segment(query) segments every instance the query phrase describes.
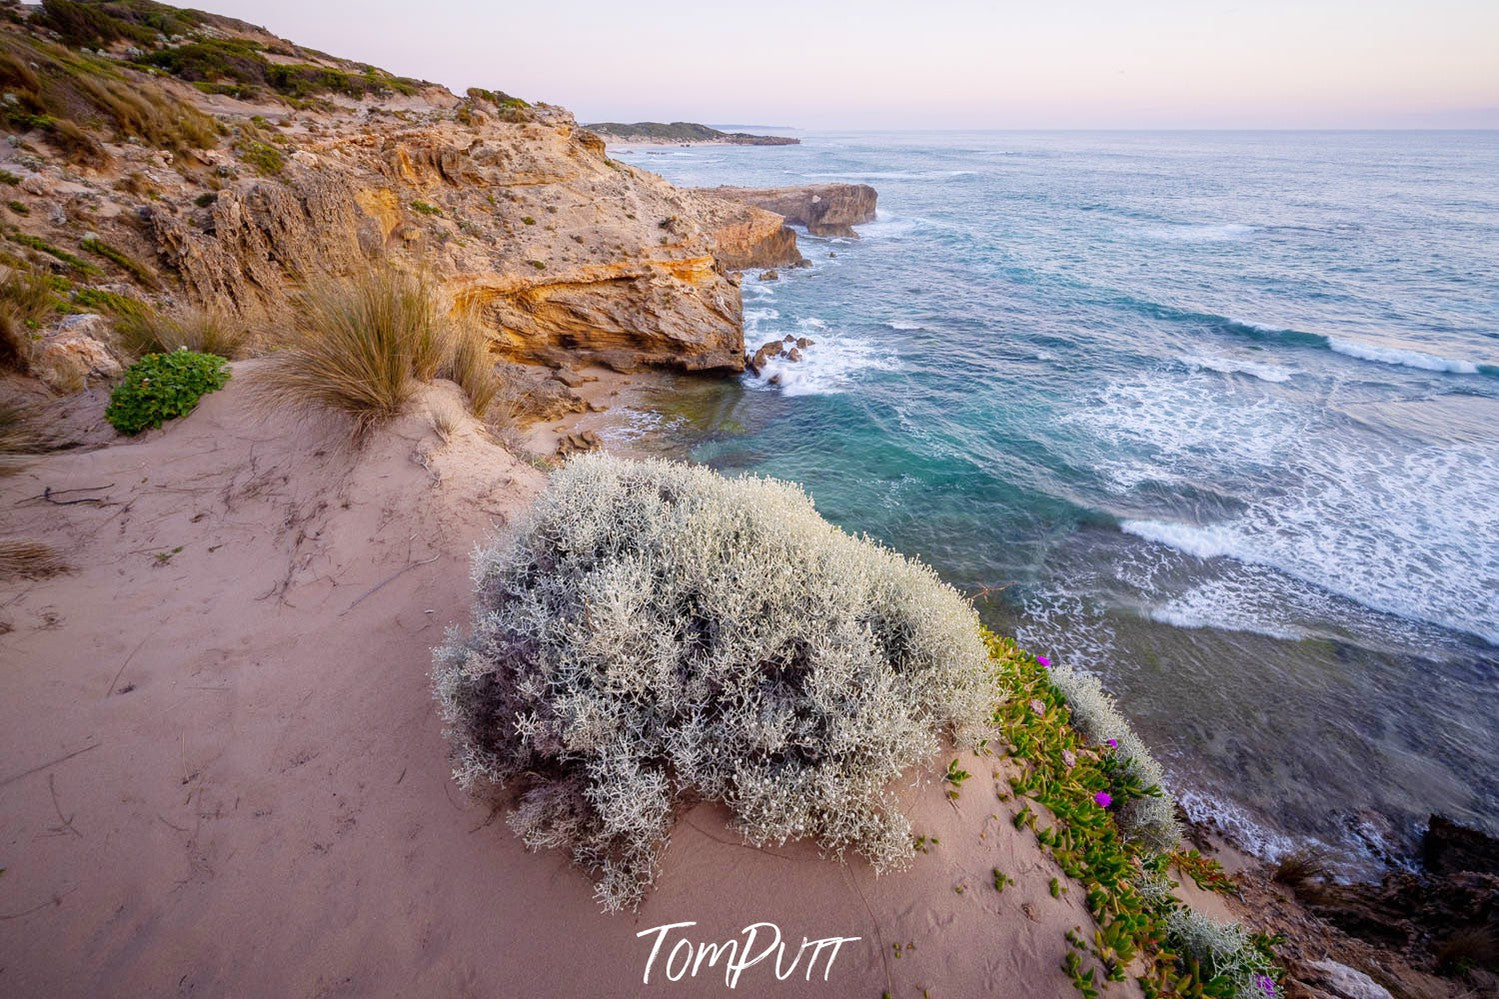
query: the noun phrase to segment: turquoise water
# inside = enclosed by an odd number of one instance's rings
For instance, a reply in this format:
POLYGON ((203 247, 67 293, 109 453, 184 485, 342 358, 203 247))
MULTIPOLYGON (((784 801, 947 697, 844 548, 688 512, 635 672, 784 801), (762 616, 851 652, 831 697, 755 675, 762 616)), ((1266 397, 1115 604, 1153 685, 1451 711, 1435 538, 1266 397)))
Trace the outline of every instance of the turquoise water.
POLYGON ((743 284, 750 349, 789 333, 815 339, 804 363, 780 365, 781 383, 684 381, 655 415, 639 414, 619 440, 727 470, 800 481, 829 519, 930 562, 998 627, 1015 632, 1031 650, 1100 673, 1166 762, 1192 813, 1221 820, 1249 846, 1270 855, 1313 839, 1364 865, 1407 849, 1431 810, 1499 832, 1499 203, 1499 133, 1482 133, 1015 133, 809 134, 800 147, 632 150, 618 155, 682 185, 868 182, 880 191, 880 217, 856 240, 801 239, 813 267, 743 284))

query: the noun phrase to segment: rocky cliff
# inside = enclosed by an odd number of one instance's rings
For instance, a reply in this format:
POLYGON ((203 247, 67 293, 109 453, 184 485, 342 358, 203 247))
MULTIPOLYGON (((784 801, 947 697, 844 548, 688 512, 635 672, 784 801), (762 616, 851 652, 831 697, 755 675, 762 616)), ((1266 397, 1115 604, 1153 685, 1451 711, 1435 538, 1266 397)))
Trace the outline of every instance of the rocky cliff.
POLYGON ((877 193, 872 186, 859 184, 827 184, 798 187, 776 188, 745 188, 724 186, 710 189, 695 189, 699 193, 748 205, 780 215, 790 224, 804 226, 811 235, 823 236, 858 237, 852 226, 875 221, 877 193))
POLYGON ((603 141, 562 109, 476 88, 463 95, 307 50, 242 22, 142 1, 136 4, 61 5, 0 23, 0 83, 14 99, 0 115, 10 140, 0 146, 0 179, 9 185, 0 264, 53 274, 71 312, 95 310, 99 291, 117 308, 139 299, 167 307, 193 303, 225 307, 272 322, 288 307, 287 291, 317 270, 345 271, 372 254, 388 256, 429 271, 488 322, 499 356, 531 363, 737 371, 745 359, 737 269, 799 262, 794 233, 775 214, 707 194, 679 191, 657 176, 607 157, 603 141))

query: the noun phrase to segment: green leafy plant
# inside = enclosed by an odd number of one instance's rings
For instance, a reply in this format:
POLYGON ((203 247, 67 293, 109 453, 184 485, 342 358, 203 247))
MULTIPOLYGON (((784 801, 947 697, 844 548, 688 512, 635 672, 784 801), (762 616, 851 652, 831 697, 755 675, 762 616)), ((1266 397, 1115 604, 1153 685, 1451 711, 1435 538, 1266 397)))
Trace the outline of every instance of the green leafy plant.
MULTIPOLYGON (((1267 999, 1280 973, 1273 965, 1273 940, 1232 925, 1209 924, 1173 896, 1174 884, 1165 876, 1172 859, 1171 848, 1153 849, 1158 838, 1125 833, 1119 825, 1119 802, 1166 800, 1150 794, 1160 787, 1143 783, 1150 761, 1142 742, 1094 684, 1075 681, 1077 674, 1051 669, 1006 638, 983 632, 999 685, 1009 694, 995 709, 994 724, 1022 772, 1011 780, 1011 790, 1021 805, 1012 822, 1017 830, 1029 828, 1066 875, 1079 885, 1097 927, 1090 940, 1069 932, 1072 947, 1065 968, 1082 996, 1097 996, 1109 981, 1122 981, 1130 964, 1138 961, 1140 987, 1151 999, 1267 999), (1083 969, 1083 952, 1101 964, 1102 978, 1083 969), (1076 726, 1079 704, 1092 721, 1106 724, 1076 726), (1037 822, 1040 808, 1050 814, 1050 823, 1037 822)), ((1214 880, 1210 861, 1188 857, 1186 863, 1209 882, 1214 880)), ((1061 880, 1053 882, 1052 894, 1061 895, 1061 880)))
POLYGON ((411 208, 419 213, 427 215, 442 215, 443 213, 440 207, 424 201, 418 200, 413 200, 410 204, 411 208))
POLYGON ((106 418, 121 434, 134 435, 148 428, 160 427, 165 421, 183 416, 192 411, 202 396, 223 387, 230 377, 222 357, 179 349, 170 353, 149 355, 129 367, 121 384, 113 391, 105 413, 106 418))

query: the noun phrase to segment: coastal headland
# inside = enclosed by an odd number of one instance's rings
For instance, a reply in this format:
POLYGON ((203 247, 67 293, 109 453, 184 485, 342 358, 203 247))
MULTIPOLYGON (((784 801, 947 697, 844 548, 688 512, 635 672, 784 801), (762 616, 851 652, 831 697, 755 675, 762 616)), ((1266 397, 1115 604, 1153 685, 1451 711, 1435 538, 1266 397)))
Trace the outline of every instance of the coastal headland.
MULTIPOLYGON (((600 447, 599 422, 657 376, 736 376, 769 360, 772 345, 745 350, 742 272, 804 264, 796 233, 847 238, 875 218, 876 191, 865 185, 684 189, 610 156, 604 140, 562 108, 476 87, 463 94, 315 51, 233 18, 137 2, 11 7, 0 31, 4 110, 0 404, 7 436, 0 460, 0 882, 0 990, 7 995, 654 995, 675 981, 776 996, 867 996, 1106 995, 1205 994, 1201 970, 1165 947, 1166 913, 1197 913, 1268 970, 1260 925, 1292 934, 1278 986, 1307 996, 1458 995, 1417 964, 1427 953, 1362 943, 1357 912, 1389 913, 1388 899, 1345 898, 1348 921, 1331 927, 1264 865, 1206 841, 1142 847, 1101 782, 1129 782, 1112 741, 1084 734, 1047 662, 988 635, 989 662, 1014 688, 995 688, 990 739, 941 752, 880 786, 914 830, 906 868, 881 875, 856 855, 840 863, 803 836, 751 848, 724 804, 692 801, 674 815, 657 878, 634 913, 601 913, 589 877, 565 850, 530 850, 501 819, 515 801, 458 788, 432 689, 432 649, 471 619, 471 552, 524 521, 563 456, 600 447), (421 331, 479 328, 483 354, 457 361, 462 345, 396 344, 398 404, 377 420, 269 403, 263 386, 307 345, 295 338, 316 311, 334 328, 361 273, 415 275, 442 309, 413 315, 421 331), (151 395, 140 364, 169 365, 187 355, 229 359, 181 413, 120 433, 120 385, 151 395), (1368 971, 1387 992, 1352 992, 1368 971)), ((1487 854, 1465 841, 1440 889, 1456 894, 1487 854)), ((385 316, 377 306, 342 324, 355 340, 385 316)), ((775 345, 788 360, 812 342, 775 345)))

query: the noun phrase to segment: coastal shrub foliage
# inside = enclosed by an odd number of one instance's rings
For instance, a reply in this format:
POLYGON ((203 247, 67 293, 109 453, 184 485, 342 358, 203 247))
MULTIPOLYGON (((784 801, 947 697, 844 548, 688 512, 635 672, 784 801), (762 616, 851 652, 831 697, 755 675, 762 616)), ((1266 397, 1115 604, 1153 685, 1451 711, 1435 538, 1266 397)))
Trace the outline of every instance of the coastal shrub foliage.
POLYGON ((1267 999, 1277 994, 1274 976, 1276 972, 1266 947, 1240 924, 1219 922, 1199 912, 1184 906, 1174 909, 1167 920, 1168 939, 1185 959, 1196 964, 1201 978, 1214 983, 1227 995, 1240 999, 1267 999))
POLYGON ((222 357, 185 350, 148 355, 131 366, 112 394, 105 412, 106 419, 121 433, 135 435, 148 428, 159 428, 165 421, 186 415, 194 409, 202 396, 223 387, 230 377, 222 357))
MULTIPOLYGON (((1144 994, 1159 999, 1276 999, 1281 972, 1272 963, 1273 938, 1252 934, 1236 924, 1214 924, 1184 906, 1169 875, 1174 866, 1207 890, 1231 891, 1233 887, 1216 863, 1189 852, 1154 850, 1141 836, 1122 833, 1132 803, 1155 797, 1136 771, 1140 750, 1126 760, 1123 730, 1111 724, 1102 740, 1086 735, 1064 686, 1073 676, 1019 649, 1012 640, 984 631, 996 681, 1008 696, 994 710, 996 735, 1022 769, 1009 786, 1021 806, 1013 820, 1017 830, 1029 829, 1066 875, 1078 883, 1098 928, 1090 939, 1071 931, 1065 968, 1081 996, 1097 999, 1110 981, 1123 981, 1133 969, 1144 994), (1040 821, 1042 808, 1050 821, 1040 821)), ((1112 707, 1112 702, 1100 699, 1089 705, 1112 707)))
POLYGON ((1113 756, 1121 763, 1126 774, 1141 787, 1148 790, 1146 794, 1132 797, 1118 809, 1118 822, 1127 835, 1140 839, 1151 852, 1168 852, 1180 846, 1182 831, 1177 818, 1174 798, 1166 789, 1164 771, 1106 691, 1097 677, 1059 666, 1051 672, 1051 681, 1066 698, 1072 724, 1096 744, 1114 743, 1113 756))
POLYGON ((261 396, 273 405, 322 407, 351 417, 358 433, 399 413, 412 396, 417 384, 444 376, 459 382, 480 417, 499 389, 484 327, 469 315, 449 313, 425 276, 388 267, 371 266, 350 277, 316 276, 295 298, 294 322, 254 378, 261 396))
POLYGON ((516 797, 509 824, 532 848, 563 847, 597 876, 596 895, 609 911, 637 904, 652 881, 678 809, 697 801, 723 802, 748 843, 763 846, 811 836, 830 854, 859 851, 880 871, 896 867, 914 855, 911 829, 887 789, 903 770, 936 754, 944 737, 968 742, 989 718, 995 695, 974 611, 929 569, 827 524, 798 487, 769 480, 724 478, 706 468, 585 455, 565 465, 511 536, 475 556, 476 607, 472 635, 453 632, 435 657, 434 682, 463 786, 510 782, 516 797))

